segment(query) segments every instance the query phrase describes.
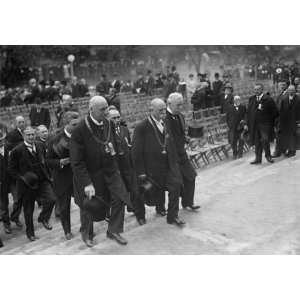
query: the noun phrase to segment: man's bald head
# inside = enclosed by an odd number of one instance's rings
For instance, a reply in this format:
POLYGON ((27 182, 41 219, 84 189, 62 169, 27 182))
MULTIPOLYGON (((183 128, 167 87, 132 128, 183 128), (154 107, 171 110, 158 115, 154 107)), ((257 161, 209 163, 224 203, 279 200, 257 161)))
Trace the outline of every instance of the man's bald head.
POLYGON ((16 127, 22 131, 25 129, 25 120, 23 116, 17 116, 15 120, 16 122, 16 127))
POLYGON ((168 98, 167 101, 169 109, 171 110, 173 114, 177 115, 178 114, 182 111, 183 107, 183 96, 179 93, 171 93, 168 98))
POLYGON ((100 96, 95 96, 91 98, 89 102, 89 111, 92 117, 98 121, 102 121, 106 118, 108 110, 108 106, 107 102, 104 97, 100 96))
POLYGON ((166 113, 166 106, 165 102, 161 99, 160 98, 156 98, 152 100, 150 106, 151 113, 154 117, 155 119, 159 121, 163 119, 165 117, 166 113))
POLYGON ((116 109, 110 109, 108 114, 108 118, 113 121, 116 126, 119 126, 120 124, 121 119, 120 112, 116 109))

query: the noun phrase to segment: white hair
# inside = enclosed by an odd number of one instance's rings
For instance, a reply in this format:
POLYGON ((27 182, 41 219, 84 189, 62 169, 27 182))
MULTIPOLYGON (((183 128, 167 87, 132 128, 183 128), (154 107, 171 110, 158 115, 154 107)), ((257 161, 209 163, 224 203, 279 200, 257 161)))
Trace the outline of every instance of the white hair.
POLYGON ((104 97, 100 96, 96 95, 98 96, 94 96, 90 99, 89 104, 89 109, 90 109, 95 106, 103 103, 107 103, 106 99, 104 97))

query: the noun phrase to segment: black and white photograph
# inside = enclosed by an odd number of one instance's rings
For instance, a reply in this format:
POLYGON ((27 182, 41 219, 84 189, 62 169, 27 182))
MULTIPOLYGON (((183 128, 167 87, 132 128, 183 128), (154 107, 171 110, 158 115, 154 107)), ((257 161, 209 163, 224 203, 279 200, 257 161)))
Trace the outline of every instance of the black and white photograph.
POLYGON ((297 272, 299 268, 300 240, 300 42, 298 36, 298 11, 296 2, 291 0, 279 4, 259 1, 198 2, 194 0, 180 1, 100 1, 68 2, 54 0, 50 2, 12 0, 1 5, 0 66, 0 299, 126 299, 151 300, 159 298, 171 300, 297 299, 297 272))
POLYGON ((266 45, 215 45, 165 46, 161 45, 67 46, 1 46, 1 212, 1 254, 264 254, 299 254, 300 246, 298 206, 299 159, 296 153, 300 148, 300 46, 266 45))

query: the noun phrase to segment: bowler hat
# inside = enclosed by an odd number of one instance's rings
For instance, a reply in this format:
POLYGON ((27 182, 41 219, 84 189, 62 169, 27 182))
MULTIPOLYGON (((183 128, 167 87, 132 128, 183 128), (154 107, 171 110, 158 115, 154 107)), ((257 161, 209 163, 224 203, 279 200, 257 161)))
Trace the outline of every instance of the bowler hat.
POLYGON ((91 214, 93 221, 99 222, 100 221, 105 220, 106 215, 106 211, 109 206, 104 200, 102 197, 96 195, 89 199, 86 196, 84 199, 83 204, 83 208, 89 212, 91 214))
POLYGON ((38 189, 38 183, 39 179, 37 175, 33 172, 29 171, 22 176, 21 177, 21 178, 26 185, 31 189, 38 189))

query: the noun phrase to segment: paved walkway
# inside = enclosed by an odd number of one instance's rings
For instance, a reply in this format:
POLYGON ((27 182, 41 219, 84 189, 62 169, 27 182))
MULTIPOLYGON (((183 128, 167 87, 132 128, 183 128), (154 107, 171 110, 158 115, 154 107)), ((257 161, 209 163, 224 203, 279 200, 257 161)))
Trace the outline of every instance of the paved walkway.
POLYGON ((153 209, 149 208, 147 212, 148 222, 145 226, 138 226, 134 217, 130 213, 126 215, 125 231, 124 235, 129 241, 128 246, 121 246, 105 237, 106 223, 102 222, 95 225, 96 232, 95 247, 90 249, 85 247, 80 238, 79 229, 79 212, 77 207, 73 204, 72 211, 73 232, 76 238, 70 241, 65 241, 59 221, 54 223, 53 231, 46 231, 37 224, 36 234, 41 238, 32 244, 28 242, 23 231, 15 229, 13 234, 8 236, 0 232, 6 246, 0 250, 0 254, 296 254, 300 253, 300 155, 289 159, 283 158, 277 159, 273 165, 264 161, 262 165, 254 166, 249 164, 254 155, 250 154, 242 159, 223 162, 210 168, 199 171, 196 190, 196 203, 201 205, 200 212, 181 211, 179 215, 186 220, 187 225, 182 229, 166 224, 165 218, 156 216, 153 209))

